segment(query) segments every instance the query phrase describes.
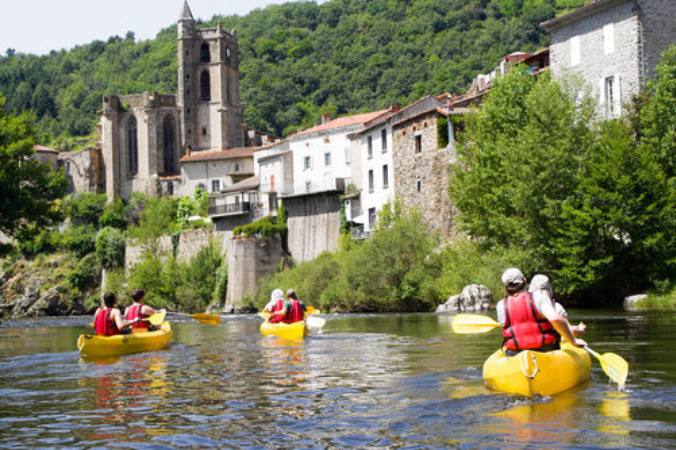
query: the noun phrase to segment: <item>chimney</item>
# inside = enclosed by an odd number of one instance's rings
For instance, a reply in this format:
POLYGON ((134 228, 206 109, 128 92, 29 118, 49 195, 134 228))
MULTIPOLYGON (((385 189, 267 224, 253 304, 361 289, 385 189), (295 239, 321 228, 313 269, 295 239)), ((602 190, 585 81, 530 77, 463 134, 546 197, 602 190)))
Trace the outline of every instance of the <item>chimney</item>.
POLYGON ((189 145, 188 145, 186 150, 186 154, 189 158, 191 156, 192 150, 191 146, 189 145))
POLYGON ((323 113, 322 116, 322 124, 324 124, 330 121, 331 119, 331 117, 329 113, 323 113))
POLYGON ((401 106, 399 103, 395 103, 390 105, 389 110, 391 112, 397 112, 401 110, 401 106))

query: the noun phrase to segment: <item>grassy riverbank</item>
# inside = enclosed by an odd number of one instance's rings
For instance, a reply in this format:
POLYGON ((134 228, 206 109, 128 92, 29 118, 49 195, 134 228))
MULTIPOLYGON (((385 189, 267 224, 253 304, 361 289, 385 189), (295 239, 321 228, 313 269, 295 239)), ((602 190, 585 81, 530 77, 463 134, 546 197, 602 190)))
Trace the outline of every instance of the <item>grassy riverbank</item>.
POLYGON ((632 309, 641 310, 676 311, 676 287, 673 286, 667 293, 648 293, 647 297, 633 304, 632 309))

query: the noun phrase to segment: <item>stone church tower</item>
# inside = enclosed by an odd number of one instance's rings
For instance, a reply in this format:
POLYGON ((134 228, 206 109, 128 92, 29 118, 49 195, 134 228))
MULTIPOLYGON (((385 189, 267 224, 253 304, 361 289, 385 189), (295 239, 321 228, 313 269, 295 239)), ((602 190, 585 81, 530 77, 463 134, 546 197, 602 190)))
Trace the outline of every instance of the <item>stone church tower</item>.
POLYGON ((165 95, 149 92, 124 96, 104 96, 100 125, 106 194, 110 200, 117 198, 129 199, 134 191, 156 196, 163 192, 172 194, 180 172, 180 159, 187 150, 221 150, 245 146, 245 128, 243 122, 243 109, 240 101, 237 39, 234 34, 224 32, 219 24, 216 28, 198 29, 186 0, 178 21, 178 93, 165 95))
POLYGON ((214 149, 218 150, 244 146, 243 114, 239 96, 238 48, 236 35, 224 32, 219 23, 217 28, 197 30, 191 11, 186 0, 178 24, 178 93, 177 104, 181 112, 181 122, 184 139, 184 147, 190 146, 193 151, 214 149))

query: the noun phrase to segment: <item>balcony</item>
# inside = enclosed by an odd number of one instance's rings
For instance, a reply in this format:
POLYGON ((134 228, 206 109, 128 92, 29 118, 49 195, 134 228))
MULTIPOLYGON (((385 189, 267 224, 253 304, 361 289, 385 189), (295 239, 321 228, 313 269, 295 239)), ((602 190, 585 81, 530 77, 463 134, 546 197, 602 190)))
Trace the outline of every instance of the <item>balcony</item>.
POLYGON ((371 234, 371 232, 369 231, 365 231, 363 225, 359 226, 355 226, 350 229, 352 239, 357 240, 364 240, 369 238, 371 234))
POLYGON ((229 203, 217 202, 221 199, 213 198, 209 198, 208 215, 212 217, 231 216, 236 215, 247 214, 251 212, 251 202, 243 202, 229 203))

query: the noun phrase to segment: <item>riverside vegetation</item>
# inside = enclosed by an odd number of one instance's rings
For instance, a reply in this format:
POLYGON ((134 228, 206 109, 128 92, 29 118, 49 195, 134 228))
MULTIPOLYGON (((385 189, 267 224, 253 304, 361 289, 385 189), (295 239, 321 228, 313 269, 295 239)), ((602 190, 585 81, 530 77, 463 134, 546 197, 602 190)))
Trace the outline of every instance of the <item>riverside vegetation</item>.
POLYGON ((460 213, 453 219, 470 238, 461 238, 444 245, 428 231, 415 210, 407 210, 398 203, 382 211, 371 239, 356 244, 345 235, 338 252, 329 253, 268 278, 246 302, 260 308, 273 287, 293 287, 323 308, 345 311, 427 311, 471 282, 487 285, 497 297, 504 291, 497 277, 506 266, 519 266, 527 273, 551 273, 556 291, 568 300, 584 305, 621 302, 624 295, 652 289, 652 296, 644 304, 674 309, 674 279, 676 240, 676 181, 674 177, 676 140, 676 45, 665 52, 656 74, 626 118, 601 122, 594 118, 595 104, 590 98, 576 99, 576 82, 564 86, 544 75, 537 80, 524 71, 514 70, 499 81, 480 110, 467 119, 466 131, 459 136, 459 164, 454 166, 449 192, 460 213))

